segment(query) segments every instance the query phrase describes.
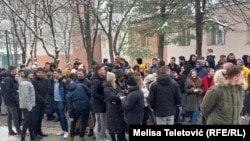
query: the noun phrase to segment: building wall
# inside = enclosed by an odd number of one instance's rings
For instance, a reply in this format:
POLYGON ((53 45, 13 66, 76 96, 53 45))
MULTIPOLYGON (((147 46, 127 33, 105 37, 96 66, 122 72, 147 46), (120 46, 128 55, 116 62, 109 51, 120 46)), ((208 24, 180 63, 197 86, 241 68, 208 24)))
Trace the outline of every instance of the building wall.
MULTIPOLYGON (((72 50, 70 54, 70 63, 73 64, 75 58, 79 58, 79 59, 84 65, 85 63, 88 69, 87 57, 85 49, 81 40, 79 39, 82 37, 78 36, 74 36, 74 39, 72 40, 79 40, 81 41, 77 44, 74 44, 72 48, 70 49, 72 50)), ((46 61, 47 62, 53 62, 53 59, 47 55, 47 54, 42 51, 41 51, 36 55, 38 55, 37 57, 38 59, 37 60, 38 66, 43 67, 46 61)), ((101 61, 101 47, 100 36, 98 36, 96 43, 95 49, 94 52, 94 59, 98 61, 101 61)), ((67 65, 66 58, 65 54, 62 52, 60 52, 59 59, 60 57, 60 62, 58 66, 58 68, 64 69, 66 66, 67 65)), ((39 48, 41 48, 40 45, 39 48)), ((51 51, 53 51, 52 49, 51 51)))
MULTIPOLYGON (((248 28, 246 23, 240 18, 236 16, 235 16, 233 20, 228 14, 228 13, 224 8, 220 8, 215 11, 216 15, 214 16, 221 20, 226 21, 228 26, 229 24, 232 29, 233 27, 233 32, 231 29, 227 29, 226 33, 225 34, 225 44, 223 45, 209 45, 208 42, 208 37, 207 39, 208 34, 204 31, 203 35, 202 56, 206 56, 206 49, 210 48, 213 49, 216 56, 215 61, 216 59, 216 63, 219 59, 219 56, 223 54, 227 55, 230 53, 234 53, 236 57, 241 59, 244 54, 246 54, 250 55, 250 40, 249 36, 250 32, 248 28), (241 23, 235 24, 238 21, 242 21, 241 23)), ((196 41, 192 40, 190 46, 185 46, 171 45, 167 46, 167 60, 170 60, 170 57, 173 56, 177 58, 182 55, 186 57, 187 61, 188 60, 190 55, 195 53, 196 45, 196 41)), ((248 15, 250 15, 248 11, 248 15)), ((250 18, 249 21, 250 23, 250 18)))

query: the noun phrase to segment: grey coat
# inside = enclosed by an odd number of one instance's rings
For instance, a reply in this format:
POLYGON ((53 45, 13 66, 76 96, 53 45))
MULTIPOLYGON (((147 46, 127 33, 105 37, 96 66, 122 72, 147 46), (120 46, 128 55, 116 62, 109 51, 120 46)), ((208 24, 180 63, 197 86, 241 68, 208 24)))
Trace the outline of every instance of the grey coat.
POLYGON ((26 110, 31 111, 34 106, 35 108, 35 91, 33 85, 30 80, 24 79, 19 85, 19 97, 20 97, 19 101, 19 105, 21 109, 28 109, 26 110))

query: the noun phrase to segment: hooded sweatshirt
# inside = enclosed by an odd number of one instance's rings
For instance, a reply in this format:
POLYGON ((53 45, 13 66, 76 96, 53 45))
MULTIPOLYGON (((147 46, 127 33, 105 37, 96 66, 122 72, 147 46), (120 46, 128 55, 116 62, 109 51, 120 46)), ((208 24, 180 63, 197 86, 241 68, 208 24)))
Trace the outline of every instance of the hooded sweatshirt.
POLYGON ((91 104, 90 101, 90 90, 86 85, 78 83, 73 83, 68 86, 68 87, 66 96, 68 109, 69 113, 69 117, 73 118, 73 114, 75 110, 80 111, 83 109, 89 108, 91 104))
POLYGON ((156 82, 152 84, 150 88, 149 95, 148 100, 149 98, 149 104, 154 111, 155 115, 158 117, 163 117, 170 116, 174 115, 176 110, 175 110, 177 105, 181 104, 181 91, 179 86, 177 82, 174 80, 168 75, 162 75, 158 77, 156 82))

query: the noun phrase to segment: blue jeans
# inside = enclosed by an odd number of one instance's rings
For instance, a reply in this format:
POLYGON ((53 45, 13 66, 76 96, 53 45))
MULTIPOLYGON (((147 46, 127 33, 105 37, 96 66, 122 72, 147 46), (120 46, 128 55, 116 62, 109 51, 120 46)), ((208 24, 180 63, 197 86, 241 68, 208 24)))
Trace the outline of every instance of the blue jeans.
POLYGON ((196 107, 195 111, 190 111, 190 115, 191 123, 192 125, 196 125, 197 121, 197 117, 199 112, 199 108, 198 104, 199 106, 198 102, 198 98, 197 97, 196 103, 196 107))
POLYGON ((157 125, 156 119, 154 114, 151 108, 149 108, 148 111, 148 113, 151 118, 153 125, 157 125))
POLYGON ((35 109, 34 113, 35 111, 34 126, 34 133, 35 135, 43 133, 42 132, 41 130, 43 115, 44 117, 45 105, 35 105, 37 106, 33 109, 35 109))
POLYGON ((54 101, 54 108, 56 113, 58 117, 59 123, 60 121, 61 128, 63 131, 68 132, 68 125, 65 113, 65 107, 63 102, 54 101))

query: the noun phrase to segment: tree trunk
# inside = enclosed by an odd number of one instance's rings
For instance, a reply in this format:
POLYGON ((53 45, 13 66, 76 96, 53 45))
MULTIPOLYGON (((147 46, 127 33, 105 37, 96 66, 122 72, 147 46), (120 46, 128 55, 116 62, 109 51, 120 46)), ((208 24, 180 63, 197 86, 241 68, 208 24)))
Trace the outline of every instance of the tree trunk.
POLYGON ((159 42, 158 47, 158 58, 162 60, 163 60, 164 52, 164 35, 158 35, 158 44, 159 42))
POLYGON ((91 68, 93 60, 93 52, 90 50, 86 50, 86 51, 88 55, 87 56, 88 68, 87 68, 89 72, 91 69, 91 68))
MULTIPOLYGON (((158 35, 158 44, 159 42, 158 47, 158 58, 162 60, 163 60, 164 52, 164 33, 163 35, 162 33, 158 35)), ((166 13, 165 15, 166 9, 166 3, 164 0, 161 5, 160 11, 161 13, 161 21, 165 21, 166 19, 166 13)))
POLYGON ((114 54, 113 56, 114 52, 113 50, 113 46, 112 42, 113 44, 112 39, 112 35, 110 34, 108 38, 109 42, 108 40, 109 44, 109 48, 110 60, 112 62, 114 62, 114 54))
POLYGON ((205 8, 206 0, 203 0, 202 5, 201 7, 201 0, 195 0, 195 11, 196 27, 196 53, 199 59, 202 55, 202 48, 203 32, 203 26, 204 12, 205 8))
POLYGON ((110 60, 112 62, 114 62, 114 51, 113 44, 112 29, 112 25, 113 11, 113 6, 111 3, 110 8, 109 14, 108 25, 108 38, 109 42, 108 40, 109 44, 109 48, 110 60))

